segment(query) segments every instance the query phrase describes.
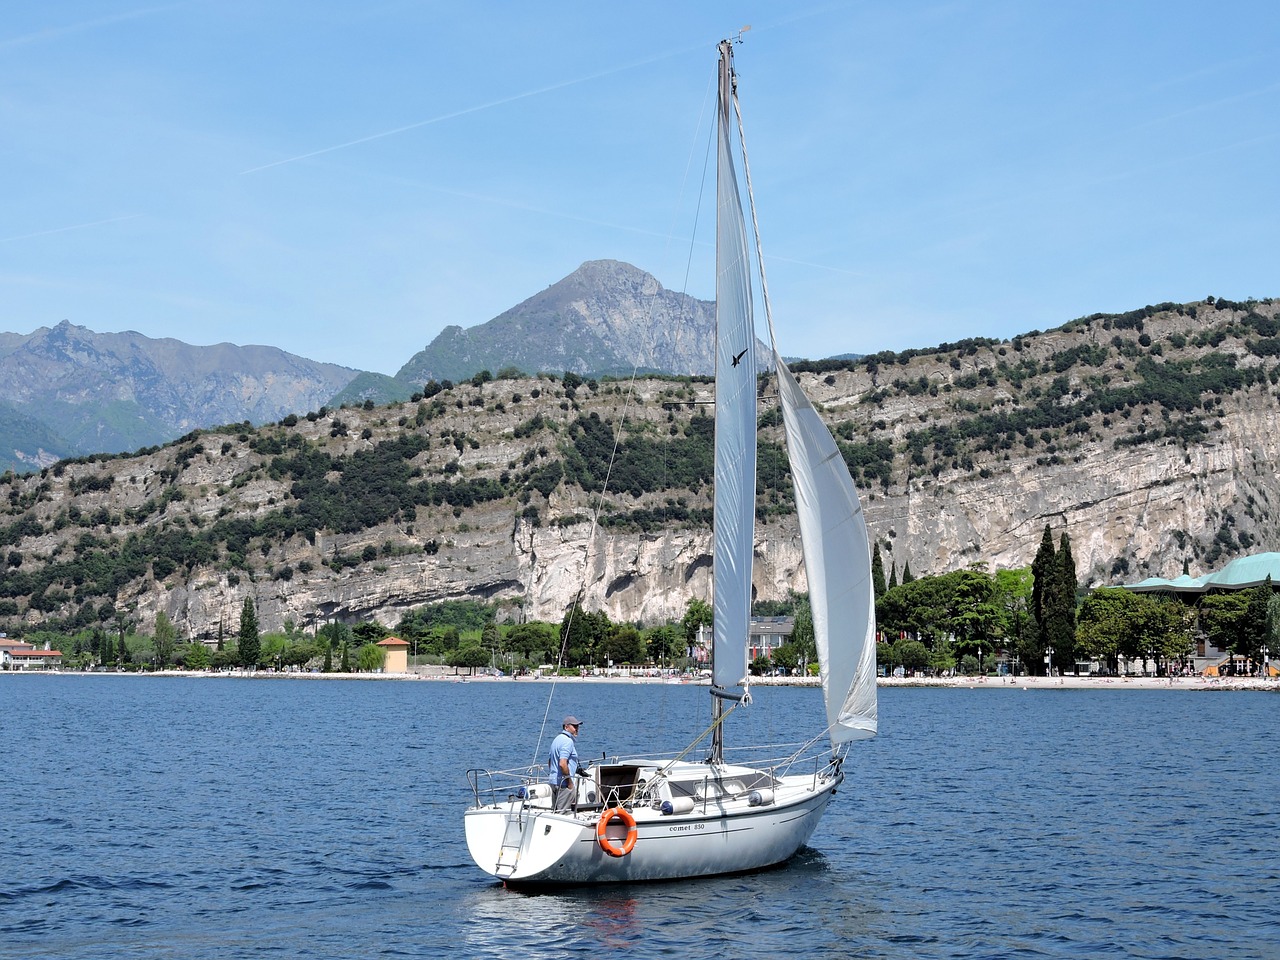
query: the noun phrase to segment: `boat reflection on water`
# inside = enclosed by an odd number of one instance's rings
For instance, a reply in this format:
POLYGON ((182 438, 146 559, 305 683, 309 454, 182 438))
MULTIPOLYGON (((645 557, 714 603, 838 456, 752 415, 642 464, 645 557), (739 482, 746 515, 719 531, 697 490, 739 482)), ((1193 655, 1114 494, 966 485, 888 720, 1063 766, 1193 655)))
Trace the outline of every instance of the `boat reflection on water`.
POLYGON ((469 918, 464 924, 465 956, 519 956, 523 958, 558 957, 589 950, 630 948, 647 939, 639 917, 639 892, 642 887, 575 889, 558 892, 524 892, 493 885, 475 891, 467 897, 462 912, 469 918))
POLYGON ((462 956, 539 958, 611 955, 615 953, 682 954, 694 942, 709 955, 732 955, 735 947, 749 941, 757 947, 774 941, 782 954, 800 930, 822 955, 847 944, 868 942, 872 928, 885 922, 881 906, 858 885, 867 879, 856 870, 849 876, 821 851, 805 846, 785 865, 751 873, 683 881, 518 890, 495 884, 467 891, 458 905, 464 931, 462 956))

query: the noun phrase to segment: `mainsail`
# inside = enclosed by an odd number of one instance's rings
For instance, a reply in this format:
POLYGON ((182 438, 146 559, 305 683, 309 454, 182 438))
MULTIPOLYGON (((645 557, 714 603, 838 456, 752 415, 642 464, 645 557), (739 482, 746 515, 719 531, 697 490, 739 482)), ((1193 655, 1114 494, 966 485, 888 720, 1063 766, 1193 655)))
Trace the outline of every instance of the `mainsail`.
POLYGON ((876 728, 873 613, 868 540, 856 493, 839 449, 778 354, 752 201, 752 234, 748 234, 731 149, 731 117, 736 114, 746 196, 751 197, 751 183, 732 71, 732 41, 721 42, 717 238, 717 313, 712 726, 673 760, 607 758, 553 789, 540 768, 511 771, 516 785, 503 782, 503 772, 468 771, 475 799, 464 818, 468 849, 478 866, 510 886, 659 880, 739 873, 783 863, 805 844, 844 778, 845 741, 873 735, 876 728), (785 760, 753 766, 724 760, 723 725, 731 700, 747 701, 747 657, 754 543, 758 360, 752 310, 751 265, 759 267, 759 294, 765 310, 780 387, 833 750, 825 762, 811 753, 816 737, 785 760), (712 749, 701 761, 684 758, 710 732, 712 749), (754 259, 747 248, 750 236, 755 237, 754 259))
POLYGON ((834 745, 876 735, 877 717, 874 599, 867 532, 857 493, 839 448, 776 349, 774 354, 795 494, 830 736, 834 745))
POLYGON ((751 271, 743 212, 732 156, 730 119, 733 76, 727 41, 721 45, 720 75, 717 214, 715 468, 713 623, 713 686, 725 689, 744 684, 746 679, 754 530, 756 462, 756 374, 755 339, 751 298, 751 271))

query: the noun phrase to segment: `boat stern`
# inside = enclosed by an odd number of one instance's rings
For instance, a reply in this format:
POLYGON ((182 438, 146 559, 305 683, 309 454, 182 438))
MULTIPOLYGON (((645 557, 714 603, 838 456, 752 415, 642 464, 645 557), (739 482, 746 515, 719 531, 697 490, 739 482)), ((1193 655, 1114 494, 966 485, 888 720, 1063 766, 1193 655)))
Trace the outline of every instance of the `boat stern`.
POLYGON ((481 869, 500 880, 517 881, 542 875, 559 863, 582 841, 592 842, 594 835, 589 825, 572 816, 530 806, 519 801, 473 808, 464 814, 465 835, 471 857, 481 869))

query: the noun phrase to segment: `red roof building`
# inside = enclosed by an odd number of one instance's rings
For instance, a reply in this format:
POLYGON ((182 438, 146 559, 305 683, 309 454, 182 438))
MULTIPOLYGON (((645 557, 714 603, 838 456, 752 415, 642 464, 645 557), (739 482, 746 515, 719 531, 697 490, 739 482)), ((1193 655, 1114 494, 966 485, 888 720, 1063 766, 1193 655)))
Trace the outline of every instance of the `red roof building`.
POLYGON ((402 639, 394 637, 389 637, 376 644, 386 652, 383 670, 387 673, 408 673, 408 652, 410 644, 402 639))
POLYGON ((62 653, 57 650, 35 650, 28 644, 15 648, 10 647, 0 648, 0 668, 14 670, 39 669, 51 669, 60 668, 62 664, 62 653))

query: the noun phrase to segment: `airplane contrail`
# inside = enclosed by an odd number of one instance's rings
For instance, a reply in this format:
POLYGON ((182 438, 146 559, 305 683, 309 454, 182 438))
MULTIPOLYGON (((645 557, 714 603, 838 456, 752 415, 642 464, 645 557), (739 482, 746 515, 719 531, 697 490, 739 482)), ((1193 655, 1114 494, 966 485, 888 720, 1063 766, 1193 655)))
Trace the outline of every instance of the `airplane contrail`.
POLYGON ((50 40, 64 35, 137 18, 179 7, 190 5, 188 1, 178 2, 140 8, 57 27, 53 27, 25 35, 0 40, 0 48, 16 46, 50 40))
POLYGON ((704 48, 700 45, 684 48, 581 77, 552 84, 447 113, 442 115, 301 154, 260 165, 241 171, 241 175, 246 175, 337 151, 361 144, 396 135, 412 130, 546 93, 620 73, 704 48))
POLYGON ((6 243, 82 229, 134 219, 143 215, 141 214, 132 214, 124 216, 110 218, 49 229, 8 237, 0 237, 0 243, 6 243))

